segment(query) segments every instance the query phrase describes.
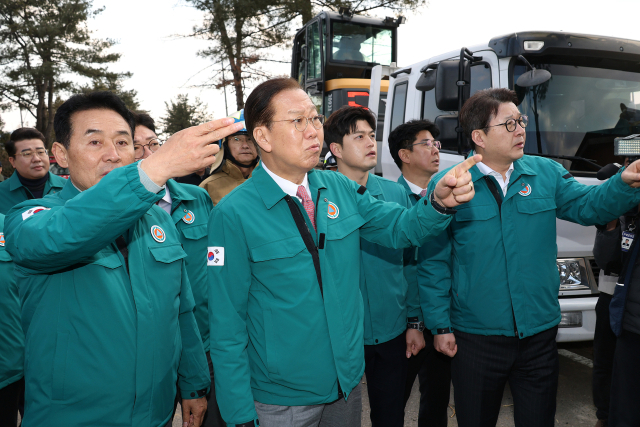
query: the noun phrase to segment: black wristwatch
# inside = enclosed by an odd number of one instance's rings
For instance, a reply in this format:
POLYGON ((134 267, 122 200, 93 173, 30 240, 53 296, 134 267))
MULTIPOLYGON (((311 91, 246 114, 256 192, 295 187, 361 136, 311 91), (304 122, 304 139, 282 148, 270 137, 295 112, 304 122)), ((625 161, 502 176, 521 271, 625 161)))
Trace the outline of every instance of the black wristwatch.
MULTIPOLYGON (((429 198, 431 204, 436 211, 441 214, 446 215, 452 215, 456 213, 457 211, 456 209, 448 208, 442 205, 441 205, 435 200, 434 191, 432 191, 429 198)), ((425 204, 427 204, 427 202, 425 199, 425 204)))

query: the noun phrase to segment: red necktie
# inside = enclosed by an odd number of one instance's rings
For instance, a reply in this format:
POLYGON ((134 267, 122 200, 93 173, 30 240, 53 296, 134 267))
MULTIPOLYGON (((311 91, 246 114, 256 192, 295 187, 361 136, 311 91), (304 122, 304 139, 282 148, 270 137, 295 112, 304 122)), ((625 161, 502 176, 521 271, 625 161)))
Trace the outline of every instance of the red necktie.
POLYGON ((298 188, 296 195, 298 197, 302 200, 303 207, 304 207, 313 226, 315 231, 317 232, 316 228, 314 211, 315 213, 315 208, 314 204, 312 200, 309 196, 304 186, 300 185, 298 188))
POLYGON ((420 192, 419 196, 420 194, 420 198, 426 197, 425 196, 427 192, 427 189, 424 189, 420 192))

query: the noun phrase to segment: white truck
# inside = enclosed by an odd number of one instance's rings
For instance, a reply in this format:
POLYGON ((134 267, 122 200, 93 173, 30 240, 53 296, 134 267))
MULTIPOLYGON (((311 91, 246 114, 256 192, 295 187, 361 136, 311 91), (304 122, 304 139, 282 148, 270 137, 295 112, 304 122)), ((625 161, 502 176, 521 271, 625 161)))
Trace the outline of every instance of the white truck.
MULTIPOLYGON (((477 90, 493 87, 514 89, 521 100, 520 111, 529 116, 525 154, 549 157, 559 162, 579 181, 588 185, 599 185, 595 175, 601 166, 623 160, 613 156, 613 138, 640 133, 640 42, 618 38, 543 31, 510 34, 496 37, 485 43, 456 51, 435 54, 405 67, 375 67, 372 71, 369 107, 375 114, 385 115, 377 172, 394 181, 401 175, 389 153, 387 139, 391 130, 408 120, 425 118, 434 121, 441 131, 440 167, 444 169, 461 161, 470 147, 460 131, 457 114, 464 101, 477 90), (536 85, 517 80, 531 69, 529 63, 534 67, 551 73, 551 79, 536 85), (381 82, 389 79, 385 111, 379 111, 381 82)), ((592 251, 596 229, 557 220, 558 271, 560 276, 559 300, 562 314, 557 341, 592 341, 595 327, 595 306, 597 299, 600 270, 594 261, 592 251)))

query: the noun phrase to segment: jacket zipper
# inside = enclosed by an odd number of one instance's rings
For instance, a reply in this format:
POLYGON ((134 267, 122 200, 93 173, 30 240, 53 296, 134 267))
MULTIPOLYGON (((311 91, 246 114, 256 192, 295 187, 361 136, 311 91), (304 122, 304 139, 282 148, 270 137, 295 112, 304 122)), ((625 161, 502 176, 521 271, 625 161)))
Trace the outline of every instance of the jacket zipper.
MULTIPOLYGON (((499 191, 495 183, 489 176, 485 175, 484 178, 490 191, 494 197, 497 203, 499 209, 500 221, 501 219, 501 214, 502 196, 497 192, 499 191)), ((517 327, 515 313, 512 302, 512 312, 514 327, 514 332, 516 337, 518 337, 518 331, 517 327)), ((514 183, 518 180, 516 179, 514 183)), ((513 184, 512 182, 510 186, 513 184)))

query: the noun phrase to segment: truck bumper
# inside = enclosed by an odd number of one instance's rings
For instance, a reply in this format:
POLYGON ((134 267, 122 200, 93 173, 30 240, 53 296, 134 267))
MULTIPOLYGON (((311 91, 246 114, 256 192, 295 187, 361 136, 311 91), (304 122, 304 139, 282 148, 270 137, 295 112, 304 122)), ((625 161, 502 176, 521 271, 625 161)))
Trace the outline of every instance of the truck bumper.
POLYGON ((563 327, 562 325, 559 326, 556 341, 561 342, 588 341, 593 340, 595 328, 596 318, 595 308, 598 298, 597 296, 585 298, 564 298, 559 300, 561 311, 563 314, 571 312, 581 313, 582 319, 582 326, 563 327))

